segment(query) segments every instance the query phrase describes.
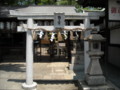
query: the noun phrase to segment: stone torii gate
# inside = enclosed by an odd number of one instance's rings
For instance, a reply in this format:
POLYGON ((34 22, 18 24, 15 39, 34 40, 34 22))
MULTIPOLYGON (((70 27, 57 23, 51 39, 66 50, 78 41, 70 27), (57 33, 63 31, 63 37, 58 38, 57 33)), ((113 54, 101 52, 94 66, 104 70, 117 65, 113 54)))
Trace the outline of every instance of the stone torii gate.
MULTIPOLYGON (((39 31, 40 29, 49 30, 51 32, 55 32, 56 29, 61 29, 66 30, 67 28, 68 32, 70 30, 75 30, 77 27, 77 31, 78 30, 82 32, 84 32, 84 37, 88 36, 89 34, 90 36, 90 31, 95 28, 93 24, 90 24, 90 18, 88 17, 85 18, 84 23, 84 24, 79 25, 81 26, 73 26, 72 22, 71 25, 72 26, 64 26, 64 14, 59 14, 55 14, 54 23, 55 26, 39 26, 36 24, 34 24, 34 22, 32 18, 28 18, 27 20, 27 24, 23 24, 22 26, 18 26, 18 32, 26 32, 26 82, 22 85, 24 89, 31 90, 36 90, 37 83, 35 82, 33 82, 33 40, 32 35, 33 31, 36 31, 34 30, 39 31), (61 15, 61 19, 59 16, 61 15), (58 15, 58 19, 57 17, 58 15)), ((88 46, 88 42, 84 42, 84 52, 85 68, 85 73, 87 73, 87 68, 89 64, 90 60, 89 55, 85 52, 87 52, 89 47, 88 46)), ((99 27, 95 27, 98 29, 99 31, 99 27)))

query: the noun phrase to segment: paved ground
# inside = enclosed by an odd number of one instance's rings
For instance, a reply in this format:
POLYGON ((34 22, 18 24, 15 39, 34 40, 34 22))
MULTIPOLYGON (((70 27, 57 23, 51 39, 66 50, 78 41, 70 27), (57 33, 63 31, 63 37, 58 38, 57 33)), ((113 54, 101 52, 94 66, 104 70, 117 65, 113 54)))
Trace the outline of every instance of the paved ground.
POLYGON ((68 69, 68 63, 64 62, 66 63, 53 62, 55 63, 36 63, 34 64, 35 68, 34 66, 34 71, 35 75, 34 73, 34 79, 49 80, 69 80, 73 79, 73 78, 75 74, 73 71, 69 70, 68 69))
MULTIPOLYGON (((47 81, 56 80, 54 81, 59 80, 69 80, 81 78, 81 79, 83 78, 82 73, 81 75, 79 71, 77 74, 77 71, 73 72, 73 71, 68 69, 68 63, 65 62, 63 63, 56 62, 58 63, 53 62, 55 63, 34 63, 34 79, 38 84, 38 90, 57 90, 55 89, 59 86, 58 90, 77 90, 77 87, 73 84, 75 83, 53 83, 53 84, 44 82, 43 80, 47 81), (47 88, 51 88, 52 89, 47 89, 47 88), (40 83, 43 82, 45 83, 40 83)), ((25 63, 0 63, 0 90, 22 90, 21 85, 24 81, 25 83, 25 63)), ((82 69, 81 70, 82 72, 82 69)))
POLYGON ((67 83, 59 82, 61 83, 57 82, 58 83, 54 82, 53 83, 51 82, 50 82, 46 84, 44 83, 42 84, 38 84, 38 88, 40 88, 37 90, 78 90, 78 88, 75 83, 67 83))
MULTIPOLYGON (((74 80, 79 79, 80 81, 84 79, 84 74, 83 72, 84 68, 82 64, 80 67, 75 67, 78 69, 74 71, 69 70, 68 67, 68 63, 63 62, 65 63, 53 62, 55 63, 34 63, 34 81, 38 83, 38 90, 56 90, 57 87, 57 90, 78 90, 78 89, 75 84, 76 83, 70 82, 61 82, 61 80, 74 80)), ((21 88, 21 84, 25 82, 25 63, 20 63, 20 62, 18 63, 0 63, 0 90, 24 90, 21 88)), ((119 69, 117 69, 111 65, 107 65, 107 72, 106 69, 104 66, 102 66, 104 71, 107 73, 106 77, 112 82, 111 85, 115 87, 112 83, 119 87, 120 85, 120 80, 119 76, 120 74, 119 69)), ((120 90, 118 87, 116 90, 120 90)))

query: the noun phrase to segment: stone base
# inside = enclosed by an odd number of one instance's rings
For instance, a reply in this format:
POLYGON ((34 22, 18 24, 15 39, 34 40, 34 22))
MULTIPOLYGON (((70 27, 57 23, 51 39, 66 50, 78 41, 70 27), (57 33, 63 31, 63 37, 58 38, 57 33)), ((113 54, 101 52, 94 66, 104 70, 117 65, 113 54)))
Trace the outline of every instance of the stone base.
POLYGON ((22 84, 22 88, 25 90, 38 90, 36 89, 37 87, 37 83, 35 82, 34 81, 32 85, 28 85, 25 83, 22 84))
POLYGON ((84 80, 83 82, 80 82, 80 86, 82 90, 116 90, 114 88, 106 84, 106 85, 93 86, 88 86, 86 82, 85 84, 84 80))
POLYGON ((72 70, 74 69, 74 65, 73 64, 69 64, 69 69, 72 70))
POLYGON ((86 81, 88 85, 92 86, 99 85, 105 85, 106 84, 105 77, 101 75, 102 76, 93 76, 87 75, 86 77, 86 81))

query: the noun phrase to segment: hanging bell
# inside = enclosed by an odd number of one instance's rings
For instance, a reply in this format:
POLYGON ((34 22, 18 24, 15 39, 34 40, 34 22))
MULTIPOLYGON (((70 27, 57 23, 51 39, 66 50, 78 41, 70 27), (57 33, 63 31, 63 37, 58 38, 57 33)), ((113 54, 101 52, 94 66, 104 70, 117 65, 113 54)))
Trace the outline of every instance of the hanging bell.
POLYGON ((63 41, 63 38, 60 32, 59 31, 57 35, 58 41, 63 41))
POLYGON ((70 40, 74 40, 73 32, 71 30, 70 33, 70 40))
POLYGON ((50 43, 48 35, 48 32, 45 32, 45 35, 41 41, 42 44, 49 44, 50 43))
POLYGON ((32 38, 33 36, 33 40, 37 40, 37 35, 35 31, 33 31, 32 38))

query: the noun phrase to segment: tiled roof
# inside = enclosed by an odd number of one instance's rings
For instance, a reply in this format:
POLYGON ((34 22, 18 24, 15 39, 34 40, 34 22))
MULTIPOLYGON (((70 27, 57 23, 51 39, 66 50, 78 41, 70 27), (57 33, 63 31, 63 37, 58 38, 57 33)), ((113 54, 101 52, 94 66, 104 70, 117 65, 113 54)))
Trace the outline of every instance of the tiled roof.
POLYGON ((74 19, 72 20, 79 19, 84 19, 84 18, 89 16, 90 19, 99 19, 100 16, 104 16, 104 12, 89 12, 81 13, 77 13, 74 6, 28 6, 24 7, 23 6, 19 7, 0 7, 0 18, 5 17, 17 17, 19 19, 24 20, 28 18, 29 17, 36 19, 53 19, 54 17, 54 13, 65 13, 65 19, 74 19))
POLYGON ((98 34, 92 34, 87 37, 83 39, 85 40, 96 41, 104 41, 105 39, 102 35, 98 34))
POLYGON ((15 10, 27 13, 32 13, 30 12, 35 13, 50 13, 59 12, 72 13, 77 13, 75 11, 75 7, 73 6, 38 6, 40 7, 34 6, 28 6, 30 7, 20 8, 15 10))
POLYGON ((23 13, 30 14, 50 14, 48 15, 53 14, 56 12, 60 13, 64 12, 66 14, 71 14, 69 13, 74 14, 76 13, 75 8, 74 6, 28 6, 26 7, 0 7, 0 15, 9 15, 9 11, 11 10, 18 13, 22 13, 25 14, 23 13))

